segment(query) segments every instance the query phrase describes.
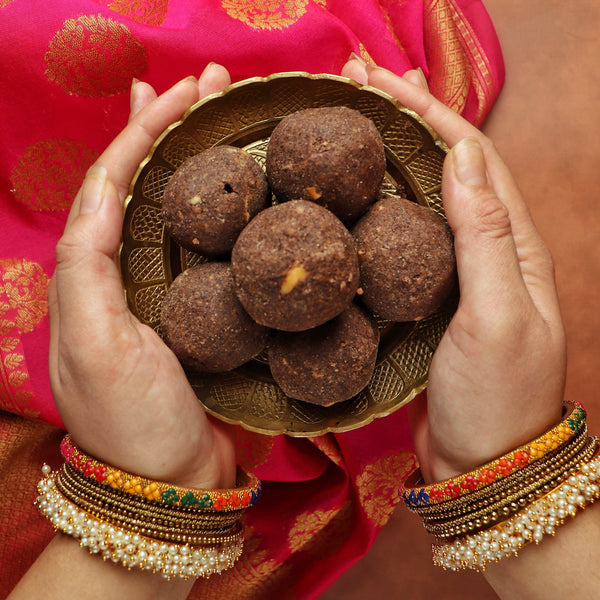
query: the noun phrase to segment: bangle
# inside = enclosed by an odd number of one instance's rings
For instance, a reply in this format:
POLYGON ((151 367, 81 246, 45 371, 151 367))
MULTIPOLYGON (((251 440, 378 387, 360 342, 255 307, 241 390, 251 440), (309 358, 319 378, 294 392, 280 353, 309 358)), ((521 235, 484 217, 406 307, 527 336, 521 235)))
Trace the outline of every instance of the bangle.
POLYGON ((498 521, 502 521, 521 510, 530 505, 539 498, 549 493, 563 483, 573 472, 577 472, 581 466, 590 460, 595 451, 595 442, 594 438, 589 438, 589 443, 567 464, 562 467, 558 467, 545 477, 537 478, 527 484, 523 483, 517 490, 485 508, 460 517, 437 523, 424 522, 426 530, 434 537, 440 540, 463 537, 491 527, 498 521))
POLYGON ((585 410, 579 402, 565 402, 566 413, 561 422, 541 436, 519 448, 483 465, 475 470, 457 477, 423 486, 422 476, 419 469, 413 472, 403 484, 402 497, 406 505, 411 509, 438 503, 470 493, 479 488, 487 486, 497 480, 508 476, 513 470, 521 468, 533 461, 539 460, 548 453, 563 445, 578 433, 585 422, 586 414, 585 410))
POLYGON ((433 543, 433 564, 452 570, 472 569, 478 571, 485 570, 488 564, 509 556, 518 554, 519 550, 531 542, 539 544, 545 535, 555 535, 557 527, 565 523, 567 517, 575 517, 577 513, 600 498, 600 487, 597 482, 600 478, 600 459, 596 441, 595 455, 591 461, 582 465, 579 471, 570 475, 567 480, 549 493, 532 503, 526 508, 509 519, 487 530, 456 540, 452 543, 433 543))
POLYGON ((38 484, 38 496, 36 504, 41 514, 50 520, 56 530, 67 534, 79 540, 80 546, 86 548, 92 554, 99 554, 105 559, 122 565, 129 569, 135 568, 161 574, 166 578, 180 577, 186 579, 193 577, 206 577, 232 567, 243 552, 243 537, 239 536, 229 542, 206 545, 171 543, 155 540, 102 520, 78 507, 62 495, 56 488, 54 475, 46 464, 42 470, 45 476, 38 484))
POLYGON ((411 507, 412 511, 418 514, 425 520, 431 521, 442 520, 467 514, 487 507, 495 501, 510 494, 517 492, 526 486, 537 481, 551 480, 554 473, 562 473, 566 471, 566 467, 582 453, 590 444, 591 439, 587 434, 587 428, 585 424, 580 433, 562 447, 547 454, 542 459, 530 463, 521 469, 513 471, 510 475, 462 496, 424 507, 411 507))
POLYGON ((111 497, 116 493, 109 488, 98 493, 84 482, 80 484, 76 478, 71 478, 66 464, 55 475, 55 488, 62 496, 87 513, 115 525, 152 539, 206 546, 236 541, 242 534, 242 528, 239 516, 229 512, 215 513, 210 519, 204 514, 196 515, 192 513, 181 517, 174 516, 160 507, 139 498, 133 498, 138 502, 131 502, 130 498, 111 497))
POLYGON ((203 490, 182 488, 166 483, 131 474, 110 465, 103 463, 88 455, 75 445, 68 433, 61 442, 61 453, 66 462, 89 478, 103 485, 145 498, 150 501, 199 509, 209 509, 213 511, 233 511, 253 506, 261 495, 261 482, 252 474, 238 467, 236 488, 229 490, 203 490))

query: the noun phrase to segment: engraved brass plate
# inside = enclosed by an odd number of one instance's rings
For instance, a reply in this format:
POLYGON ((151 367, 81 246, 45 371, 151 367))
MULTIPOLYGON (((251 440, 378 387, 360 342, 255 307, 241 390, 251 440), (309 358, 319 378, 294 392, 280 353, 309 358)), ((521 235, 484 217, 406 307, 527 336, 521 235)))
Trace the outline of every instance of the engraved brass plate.
MULTIPOLYGON (((139 166, 126 200, 120 262, 127 302, 134 316, 160 333, 160 312, 164 295, 174 278, 185 269, 207 259, 176 246, 164 228, 161 213, 163 189, 174 171, 189 157, 215 145, 227 144, 245 148, 263 167, 270 133, 283 116, 305 108, 342 105, 358 110, 374 121, 382 136, 386 148, 387 170, 382 189, 393 196, 403 187, 409 198, 443 215, 441 196, 442 167, 447 148, 430 127, 419 117, 382 92, 342 77, 293 72, 242 81, 200 101, 160 136, 149 155, 139 166)), ((426 387, 429 366, 434 352, 455 310, 456 298, 450 298, 444 306, 432 316, 415 323, 380 324, 381 342, 375 371, 367 388, 350 400, 325 408, 288 398, 273 381, 263 355, 228 373, 206 375, 188 372, 189 381, 208 412, 225 421, 268 435, 312 436, 355 429, 390 414, 411 400, 426 387)))

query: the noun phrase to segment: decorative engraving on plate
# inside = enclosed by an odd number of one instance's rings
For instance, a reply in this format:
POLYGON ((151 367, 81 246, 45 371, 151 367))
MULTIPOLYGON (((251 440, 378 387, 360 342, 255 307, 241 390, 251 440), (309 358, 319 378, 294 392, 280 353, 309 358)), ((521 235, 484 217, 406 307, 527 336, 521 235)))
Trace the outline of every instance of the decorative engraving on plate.
MULTIPOLYGON (((156 143, 133 183, 131 195, 127 198, 120 261, 128 304, 133 313, 160 333, 160 313, 163 299, 172 277, 193 265, 208 259, 177 247, 164 232, 161 209, 164 188, 176 167, 191 155, 218 144, 231 143, 244 148, 264 167, 270 133, 284 115, 309 107, 343 105, 355 108, 373 120, 382 133, 388 161, 388 172, 381 187, 382 191, 397 196, 407 193, 410 198, 426 204, 444 216, 440 193, 441 175, 445 147, 414 114, 402 108, 393 98, 340 77, 293 73, 236 83, 224 92, 200 102, 156 143)), ((326 408, 287 398, 270 376, 264 353, 239 369, 226 373, 209 375, 187 374, 198 397, 212 414, 256 432, 300 436, 315 436, 331 431, 343 431, 367 424, 375 418, 389 414, 407 402, 426 385, 430 361, 455 309, 455 301, 448 303, 432 316, 415 324, 379 323, 381 332, 380 358, 366 390, 349 400, 326 408)))

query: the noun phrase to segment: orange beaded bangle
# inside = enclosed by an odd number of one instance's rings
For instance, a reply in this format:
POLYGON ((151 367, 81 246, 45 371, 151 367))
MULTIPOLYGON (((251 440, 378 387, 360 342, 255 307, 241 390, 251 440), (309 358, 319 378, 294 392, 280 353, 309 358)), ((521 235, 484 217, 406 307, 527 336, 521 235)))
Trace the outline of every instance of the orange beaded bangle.
POLYGON ((439 503, 458 497, 490 484, 499 479, 507 476, 516 469, 521 468, 563 445, 579 432, 586 419, 586 412, 582 404, 578 402, 565 402, 565 415, 559 424, 531 442, 492 461, 468 473, 436 483, 424 485, 420 468, 413 472, 405 481, 402 486, 402 497, 406 505, 410 508, 417 508, 439 503))
POLYGON ((68 433, 61 442, 61 453, 66 462, 78 471, 104 485, 144 498, 148 501, 186 507, 198 510, 229 511, 244 509, 255 504, 261 493, 261 483, 253 474, 238 467, 237 474, 237 487, 233 489, 202 490, 182 488, 163 482, 151 480, 141 476, 133 475, 117 468, 101 462, 86 454, 75 445, 68 433))

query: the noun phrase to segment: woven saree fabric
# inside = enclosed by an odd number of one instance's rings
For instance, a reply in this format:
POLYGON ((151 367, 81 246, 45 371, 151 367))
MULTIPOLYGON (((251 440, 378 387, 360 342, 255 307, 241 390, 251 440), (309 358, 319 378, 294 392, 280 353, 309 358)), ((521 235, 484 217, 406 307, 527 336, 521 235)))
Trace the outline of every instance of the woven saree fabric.
MULTIPOLYGON (((159 94, 187 75, 199 75, 210 60, 228 68, 234 81, 288 70, 338 74, 352 52, 399 74, 411 68, 422 67, 434 95, 478 126, 483 122, 500 90, 504 76, 501 52, 493 29, 481 0, 60 0, 42 5, 31 0, 0 0, 0 411, 0 484, 5 500, 0 516, 0 598, 5 596, 53 534, 33 509, 34 487, 42 461, 56 465, 62 422, 54 404, 48 380, 48 340, 47 287, 54 269, 54 249, 64 227, 68 209, 88 168, 127 122, 131 81, 134 77, 152 84, 159 94)), ((397 484, 415 465, 405 413, 401 410, 356 431, 304 439, 254 434, 239 427, 237 434, 238 461, 265 481, 262 501, 248 514, 246 552, 235 568, 222 575, 196 584, 191 598, 315 598, 367 551, 398 502, 397 484)))

